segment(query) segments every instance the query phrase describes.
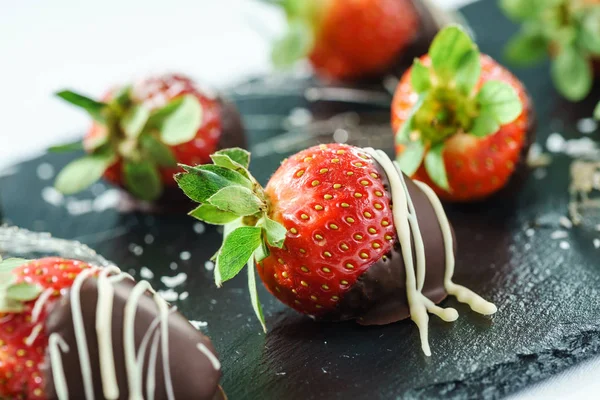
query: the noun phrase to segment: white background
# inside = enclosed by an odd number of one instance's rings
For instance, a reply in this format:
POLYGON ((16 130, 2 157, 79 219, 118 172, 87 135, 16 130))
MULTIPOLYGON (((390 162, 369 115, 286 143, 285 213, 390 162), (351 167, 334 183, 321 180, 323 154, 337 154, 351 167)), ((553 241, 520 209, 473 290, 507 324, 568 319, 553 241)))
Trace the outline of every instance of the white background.
MULTIPOLYGON (((168 1, 134 0, 109 0, 95 1, 73 0, 0 0, 0 169, 41 152, 50 145, 74 138, 83 131, 89 122, 86 116, 52 97, 52 93, 61 88, 73 88, 96 97, 111 85, 150 73, 180 71, 217 87, 231 85, 245 76, 269 72, 269 50, 271 40, 281 33, 284 25, 281 12, 249 0, 172 0, 168 1)), ((600 391, 600 360, 592 360, 553 379, 521 393, 515 399, 554 398, 568 399, 597 398, 600 391)), ((442 7, 453 7, 468 3, 473 0, 437 0, 442 7)))

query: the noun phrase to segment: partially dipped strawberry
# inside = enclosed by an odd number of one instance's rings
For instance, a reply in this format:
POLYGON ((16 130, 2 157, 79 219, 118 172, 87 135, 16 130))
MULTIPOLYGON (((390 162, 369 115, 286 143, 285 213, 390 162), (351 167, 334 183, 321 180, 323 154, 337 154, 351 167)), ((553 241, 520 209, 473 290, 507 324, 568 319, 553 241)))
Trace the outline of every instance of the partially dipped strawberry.
POLYGON ((459 26, 451 26, 441 31, 433 42, 428 55, 415 60, 413 67, 403 76, 397 88, 392 105, 392 124, 394 128, 398 161, 405 173, 432 186, 441 198, 451 201, 471 201, 484 199, 505 187, 522 162, 532 140, 534 115, 529 97, 522 83, 508 71, 488 56, 479 53, 478 48, 459 26))
POLYGON ((80 261, 50 257, 37 260, 7 259, 0 263, 0 398, 53 400, 89 398, 123 399, 132 398, 194 398, 208 400, 222 399, 222 393, 217 387, 220 374, 220 365, 208 338, 199 333, 184 317, 169 310, 168 305, 156 295, 152 296, 148 283, 135 284, 129 276, 122 273, 116 268, 99 269, 80 261), (183 363, 185 373, 171 374, 169 368, 183 363), (142 372, 156 370, 158 364, 163 372, 157 376, 142 372), (196 357, 188 357, 193 352, 197 353, 196 357))
POLYGON ((418 12, 411 0, 362 0, 358 1, 336 0, 284 0, 277 1, 285 10, 289 25, 287 34, 275 44, 273 51, 273 62, 278 66, 288 65, 307 55, 318 74, 326 78, 349 80, 373 76, 387 71, 401 54, 415 39, 421 25, 418 12))
POLYGON ((239 273, 247 263, 252 304, 264 327, 264 316, 256 293, 255 268, 269 291, 282 302, 300 312, 320 319, 335 320, 355 319, 362 324, 388 324, 411 316, 422 331, 423 352, 430 354, 426 333, 427 311, 449 321, 456 319, 456 311, 435 306, 449 294, 455 294, 479 313, 494 314, 495 307, 467 289, 452 282, 455 248, 452 230, 439 201, 430 187, 406 178, 384 152, 345 145, 329 144, 312 147, 285 159, 264 190, 248 171, 249 154, 240 149, 230 149, 215 153, 212 165, 184 166, 186 172, 175 177, 188 197, 202 204, 190 213, 194 217, 211 224, 225 225, 225 239, 216 256, 215 279, 219 286, 239 273))
POLYGON ((165 190, 174 187, 173 175, 178 172, 177 163, 197 163, 208 162, 210 154, 222 147, 234 145, 243 146, 245 141, 239 115, 234 107, 209 91, 201 88, 188 78, 180 75, 164 75, 146 79, 125 87, 109 91, 100 102, 70 91, 59 92, 58 96, 70 103, 87 111, 94 121, 81 144, 58 146, 50 150, 64 151, 83 147, 87 155, 69 164, 57 177, 56 186, 62 193, 69 194, 81 191, 102 177, 114 184, 124 188, 134 196, 142 200, 155 201, 161 197, 165 190))

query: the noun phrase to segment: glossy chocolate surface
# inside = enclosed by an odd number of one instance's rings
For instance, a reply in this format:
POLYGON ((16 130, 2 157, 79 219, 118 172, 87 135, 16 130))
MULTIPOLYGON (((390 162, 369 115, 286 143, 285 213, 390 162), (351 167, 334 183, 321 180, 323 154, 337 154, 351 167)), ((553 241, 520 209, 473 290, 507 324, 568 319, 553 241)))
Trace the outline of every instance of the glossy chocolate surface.
MULTIPOLYGON (((179 312, 172 312, 168 317, 169 351, 168 364, 159 350, 155 365, 150 363, 150 350, 145 353, 143 386, 144 390, 148 381, 147 372, 155 368, 155 400, 167 399, 164 367, 169 367, 176 399, 212 400, 219 395, 218 382, 221 376, 220 370, 216 370, 206 356, 197 349, 197 344, 202 342, 210 351, 215 352, 210 340, 199 332, 179 312)), ((50 311, 46 321, 46 330, 48 335, 59 334, 69 346, 69 351, 63 354, 62 361, 70 399, 84 399, 85 395, 78 348, 76 342, 71 305, 72 297, 68 295, 50 311)), ((128 400, 129 396, 124 345, 124 309, 134 284, 128 279, 114 284, 114 300, 112 312, 112 336, 113 352, 119 391, 119 400, 128 400)), ((104 399, 100 369, 100 362, 98 346, 98 337, 95 330, 98 295, 97 278, 87 278, 82 287, 80 300, 93 380, 94 392, 97 399, 104 399)), ((135 346, 138 352, 144 336, 158 315, 158 308, 151 296, 147 294, 141 297, 135 316, 135 346)), ((54 384, 54 370, 48 362, 43 372, 46 377, 46 395, 49 400, 58 399, 54 384)))

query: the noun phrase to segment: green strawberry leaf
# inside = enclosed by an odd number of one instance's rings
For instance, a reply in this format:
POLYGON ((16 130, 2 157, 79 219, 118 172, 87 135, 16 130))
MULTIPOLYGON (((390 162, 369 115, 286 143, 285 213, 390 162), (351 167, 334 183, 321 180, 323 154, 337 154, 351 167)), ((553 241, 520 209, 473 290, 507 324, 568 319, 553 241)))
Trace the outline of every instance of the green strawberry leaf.
POLYGON ((252 255, 248 262, 248 286, 250 294, 251 302, 252 306, 257 317, 265 333, 267 332, 265 320, 262 307, 258 295, 255 272, 255 265, 254 260, 252 255))
POLYGON ((203 113, 201 104, 195 96, 191 95, 185 95, 180 102, 175 103, 175 106, 168 108, 169 112, 161 118, 159 129, 162 141, 169 145, 177 145, 191 141, 196 135, 202 124, 203 113))
POLYGON ((148 158, 161 167, 173 168, 177 167, 177 161, 175 156, 170 147, 163 143, 154 136, 150 134, 145 134, 140 137, 140 145, 145 152, 148 158))
POLYGON ((429 67, 425 66, 418 58, 415 58, 410 74, 411 74, 411 84, 415 92, 420 93, 428 91, 431 87, 430 71, 429 67))
POLYGON ((422 93, 417 101, 411 110, 409 115, 406 120, 401 126, 396 134, 396 144, 406 144, 412 141, 410 137, 413 127, 414 117, 416 113, 420 110, 427 96, 427 93, 422 93))
POLYGON ((246 216, 253 215, 264 209, 265 205, 250 189, 237 185, 232 186, 228 186, 221 189, 207 200, 209 203, 222 210, 228 212, 230 212, 239 216, 246 216))
POLYGON ((593 78, 592 70, 590 62, 574 48, 570 46, 561 50, 552 64, 552 78, 557 89, 563 96, 572 101, 579 101, 586 97, 592 88, 593 78))
POLYGON ((266 216, 264 216, 257 225, 262 226, 265 230, 267 240, 270 245, 278 248, 282 248, 285 240, 287 231, 285 227, 281 224, 271 219, 266 216))
POLYGON ((523 106, 519 97, 515 89, 508 84, 500 81, 487 81, 480 90, 477 96, 477 101, 480 108, 480 113, 488 114, 494 118, 499 125, 507 124, 515 120, 522 112, 523 106))
POLYGON ((163 187, 160 174, 154 163, 150 161, 145 161, 135 162, 129 161, 124 164, 124 170, 125 185, 129 192, 136 197, 142 200, 149 201, 155 201, 162 193, 163 187))
POLYGON ((197 219, 213 225, 223 225, 231 222, 241 217, 231 212, 223 211, 216 207, 210 204, 203 204, 198 207, 189 213, 189 215, 197 219))
POLYGON ((97 122, 102 124, 106 123, 106 118, 105 114, 108 109, 108 105, 104 103, 96 101, 80 94, 79 94, 72 91, 64 90, 56 93, 57 96, 73 105, 83 109, 97 122))
POLYGON ((479 80, 481 70, 480 53, 476 50, 471 50, 464 55, 460 62, 455 79, 458 88, 464 95, 470 95, 479 80))
POLYGON ((500 128, 500 125, 492 114, 487 111, 480 111, 479 115, 474 119, 473 124, 469 134, 479 137, 484 137, 497 132, 500 128))
POLYGON ((5 294, 7 299, 15 301, 24 302, 30 301, 35 299, 39 296, 42 291, 39 285, 35 285, 23 282, 9 286, 6 290, 5 294))
POLYGON ((220 153, 215 153, 210 156, 212 160, 215 165, 235 171, 247 178, 250 176, 249 172, 247 168, 233 160, 226 154, 220 153))
POLYGON ((109 104, 112 108, 121 111, 127 108, 132 104, 131 93, 131 86, 125 86, 120 88, 113 94, 112 99, 109 104))
POLYGON ((444 142, 441 142, 431 147, 430 149, 425 157, 425 167, 428 175, 437 186, 449 192, 449 184, 443 158, 444 142))
POLYGON ((438 78, 442 83, 448 83, 453 81, 457 73, 463 64, 463 60, 471 51, 478 51, 477 47, 465 30, 457 25, 450 25, 441 30, 434 39, 429 50, 429 54, 431 58, 433 71, 438 78))
POLYGON ((55 182, 56 189, 62 193, 68 195, 82 191, 100 179, 105 171, 116 161, 115 155, 110 153, 96 154, 85 156, 74 161, 67 165, 58 175, 55 182))
POLYGON ((580 35, 580 41, 583 48, 588 50, 591 54, 600 55, 600 6, 586 11, 586 14, 582 17, 580 35))
MULTIPOLYGON (((15 269, 16 268, 26 264, 30 262, 30 260, 19 258, 9 258, 7 259, 3 259, 0 263, 0 273, 9 272, 15 269)), ((0 285, 1 283, 3 281, 0 281, 0 285)))
POLYGON ((405 149, 398 155, 396 160, 401 170, 409 177, 413 175, 417 170, 422 163, 425 152, 425 148, 424 144, 420 141, 409 141, 411 142, 404 143, 405 149))
POLYGON ((308 22, 300 18, 289 19, 288 30, 282 38, 275 42, 272 51, 271 58, 274 65, 278 68, 283 68, 291 66, 297 61, 308 56, 314 45, 314 34, 313 29, 308 22))
POLYGON ((215 278, 219 287, 223 282, 228 281, 236 276, 248 262, 256 249, 260 247, 262 242, 262 229, 258 227, 243 226, 237 228, 227 235, 217 258, 217 263, 215 269, 218 272, 219 276, 215 278))
POLYGON ((523 30, 511 38, 506 46, 504 54, 505 58, 514 65, 523 66, 531 65, 543 60, 546 56, 548 51, 548 43, 545 37, 539 32, 528 30, 523 30))
POLYGON ((254 186, 251 181, 239 173, 220 166, 212 165, 203 165, 195 167, 180 165, 187 172, 174 175, 175 179, 180 187, 189 198, 199 203, 203 203, 222 188, 233 185, 239 185, 250 189, 254 186))
POLYGON ((84 150, 83 144, 84 143, 80 140, 74 142, 53 146, 49 148, 48 147, 48 152, 53 153, 62 153, 67 152, 80 151, 84 150))
POLYGON ((500 6, 507 16, 516 21, 522 21, 533 17, 545 10, 546 6, 545 0, 500 0, 500 6))
POLYGON ((600 120, 600 101, 596 106, 594 112, 594 118, 598 120, 600 120))
POLYGON ((137 138, 142 132, 147 123, 150 116, 150 111, 145 106, 141 105, 135 105, 127 109, 120 121, 121 128, 127 137, 132 138, 137 138))
POLYGON ((250 158, 250 153, 246 150, 239 148, 229 148, 227 149, 219 150, 212 155, 225 155, 238 164, 245 168, 249 168, 250 158))
POLYGON ((267 247, 267 243, 263 240, 260 247, 256 249, 254 253, 254 257, 257 262, 261 262, 262 261, 270 255, 270 251, 268 245, 267 247))

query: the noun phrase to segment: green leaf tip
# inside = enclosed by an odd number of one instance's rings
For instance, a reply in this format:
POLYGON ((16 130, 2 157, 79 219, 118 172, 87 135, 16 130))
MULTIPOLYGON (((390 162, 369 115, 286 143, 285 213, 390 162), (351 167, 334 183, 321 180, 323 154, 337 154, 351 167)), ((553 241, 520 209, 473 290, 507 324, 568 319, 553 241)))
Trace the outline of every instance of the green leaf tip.
POLYGON ((129 161, 124 164, 123 171, 125 179, 125 186, 133 195, 142 200, 147 201, 153 201, 159 198, 163 190, 163 186, 159 172, 155 164, 150 161, 145 161, 133 162, 129 161))
POLYGON ((595 108, 594 113, 594 115, 593 113, 595 119, 600 121, 600 103, 599 101, 595 108))
POLYGON ((425 167, 427 172, 429 176, 436 185, 444 190, 449 191, 449 185, 446 171, 444 163, 443 156, 444 143, 440 143, 435 145, 430 149, 425 157, 425 167))
POLYGON ((116 160, 115 154, 96 154, 94 155, 88 155, 71 162, 59 173, 55 181, 55 186, 57 190, 66 195, 74 194, 84 190, 100 179, 104 173, 116 160))
POLYGON ((102 124, 106 123, 106 113, 108 110, 108 105, 105 103, 97 101, 85 96, 69 90, 63 90, 56 93, 56 96, 75 106, 76 106, 84 110, 96 121, 102 124))
POLYGON ((160 132, 161 139, 165 144, 172 145, 177 145, 188 142, 194 138, 202 124, 203 114, 202 106, 196 96, 190 95, 186 95, 172 101, 171 103, 156 112, 153 122, 157 124, 160 132))
POLYGON ((571 101, 579 101, 586 97, 591 90, 593 82, 593 73, 590 61, 573 47, 564 47, 552 62, 551 71, 553 81, 558 91, 566 98, 571 101))
POLYGON ((441 30, 434 39, 429 50, 429 55, 431 59, 432 69, 438 79, 443 83, 452 82, 460 71, 464 68, 471 69, 472 54, 479 56, 478 48, 469 35, 460 25, 449 25, 441 30))
POLYGON ((299 18, 294 18, 289 20, 288 29, 284 36, 275 42, 272 49, 271 58, 275 67, 280 69, 289 67, 299 60, 307 56, 314 46, 314 31, 311 25, 305 21, 299 18))

